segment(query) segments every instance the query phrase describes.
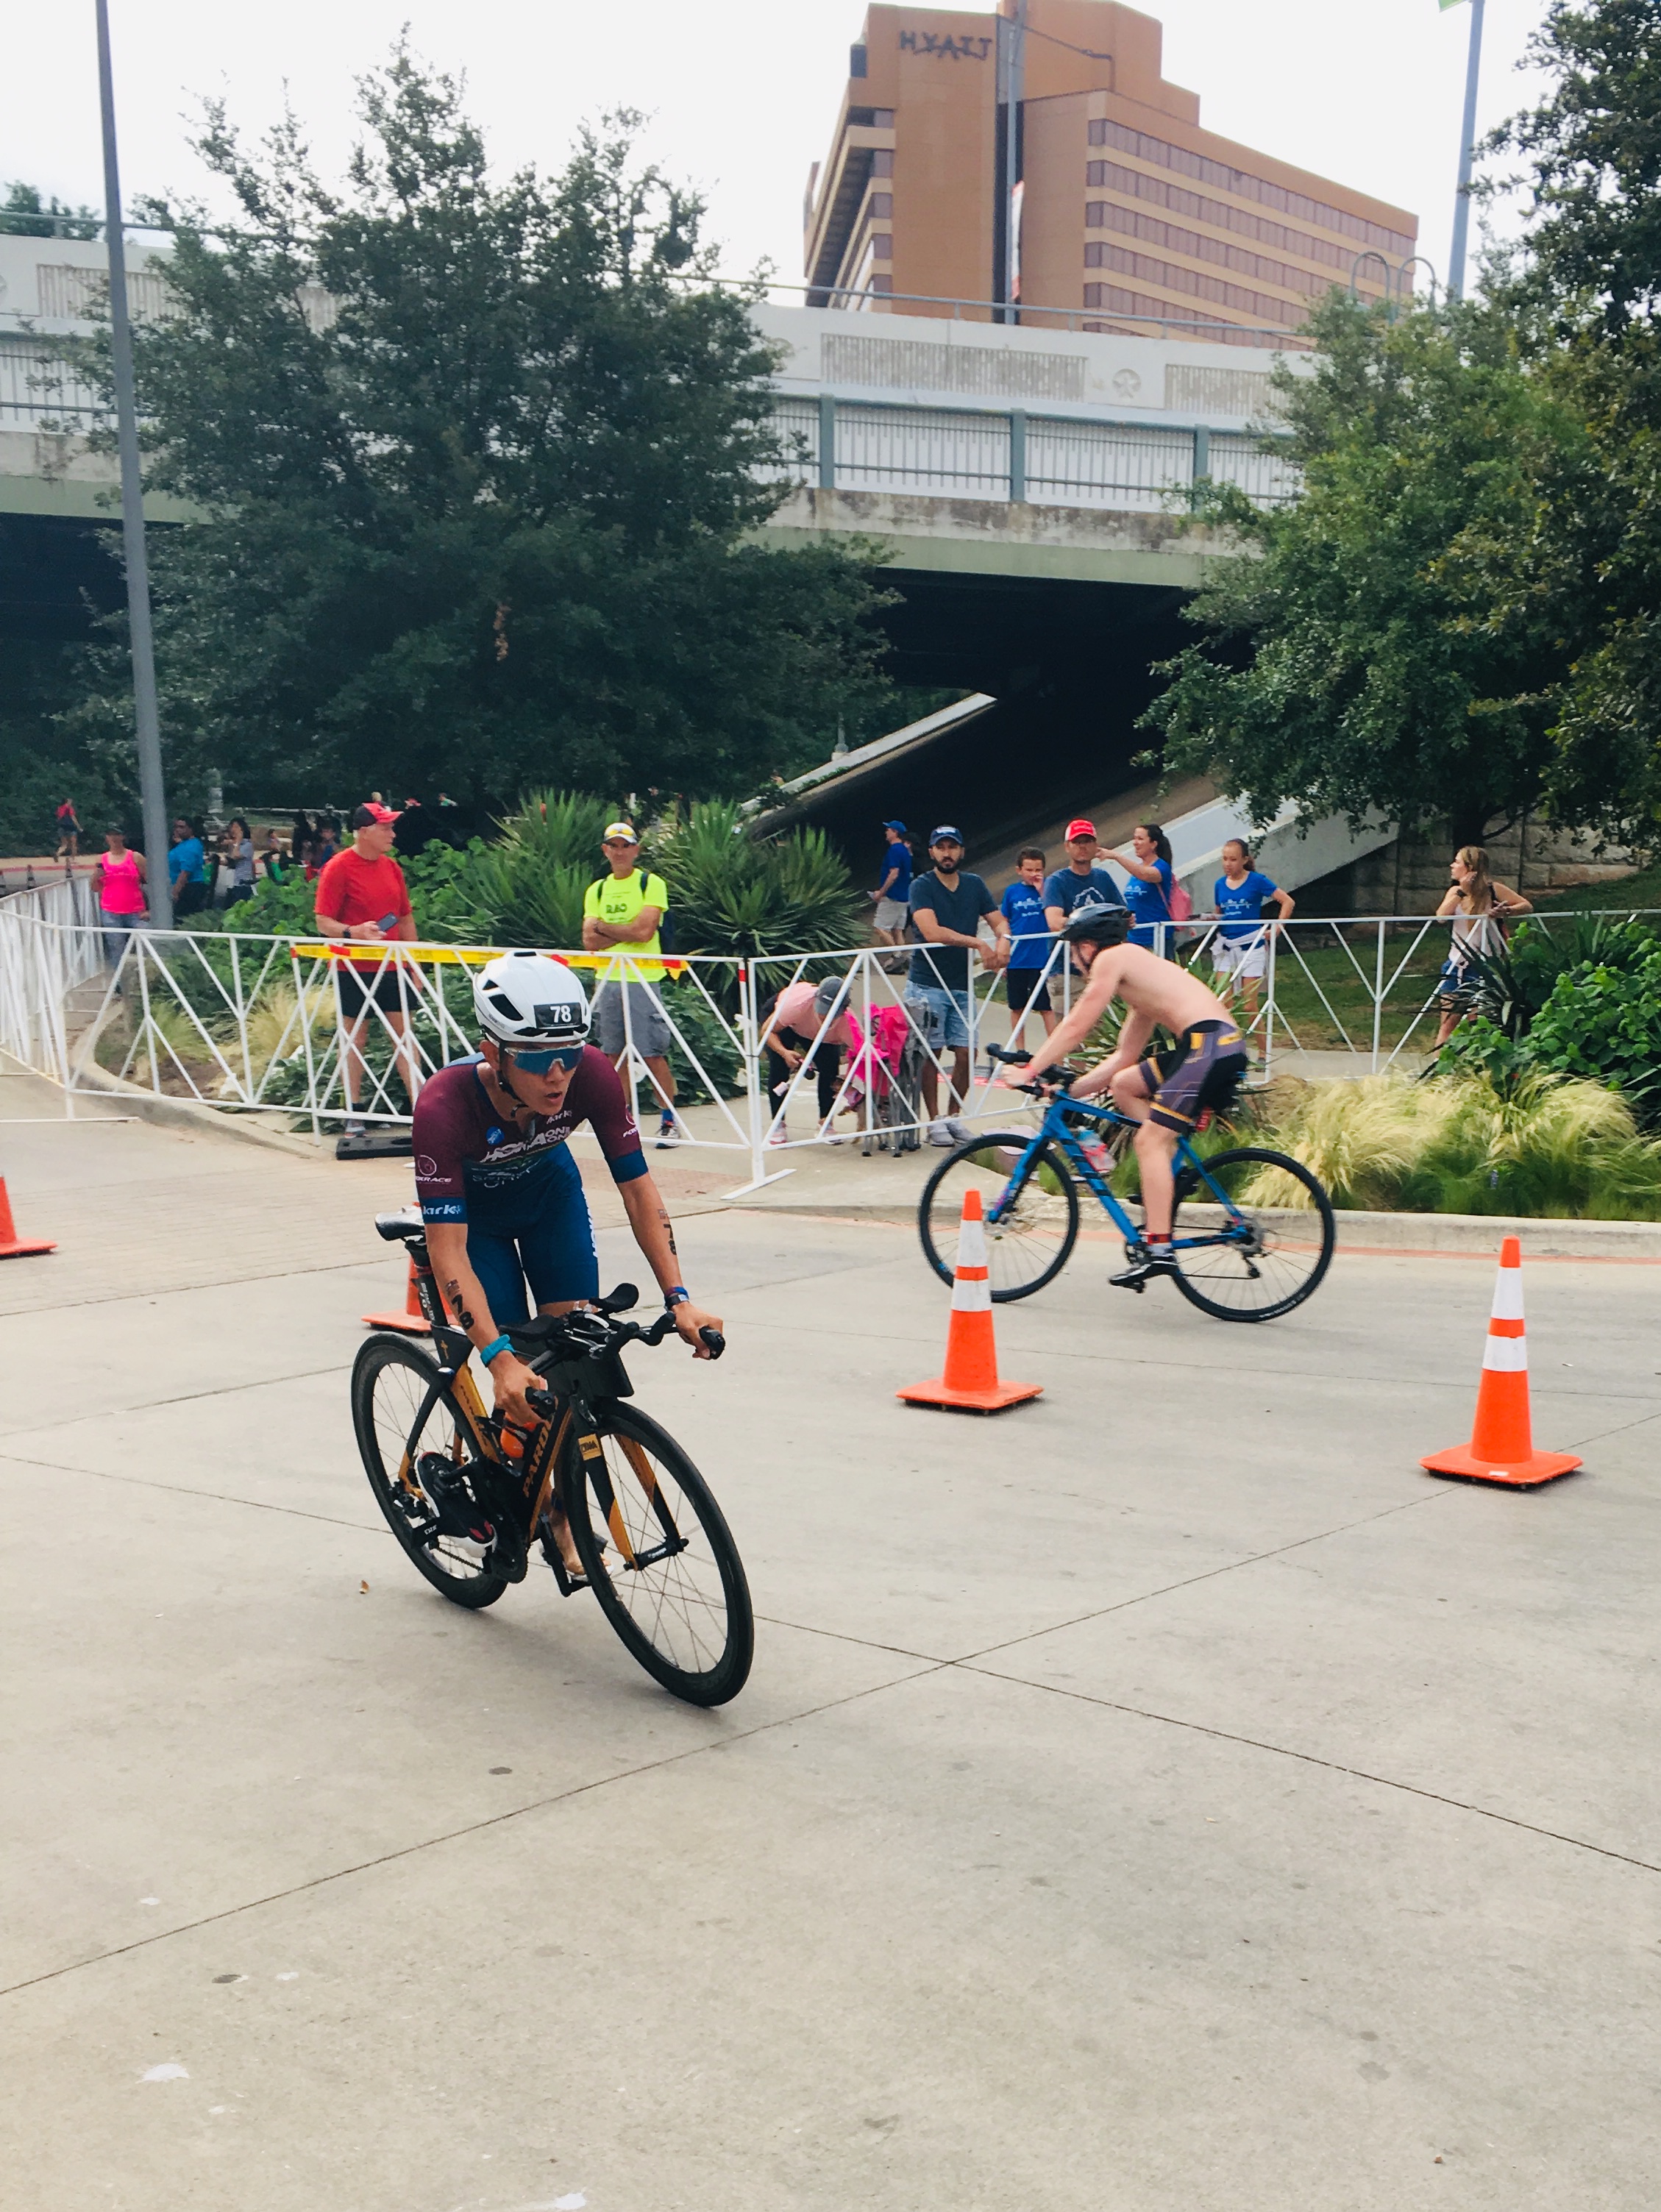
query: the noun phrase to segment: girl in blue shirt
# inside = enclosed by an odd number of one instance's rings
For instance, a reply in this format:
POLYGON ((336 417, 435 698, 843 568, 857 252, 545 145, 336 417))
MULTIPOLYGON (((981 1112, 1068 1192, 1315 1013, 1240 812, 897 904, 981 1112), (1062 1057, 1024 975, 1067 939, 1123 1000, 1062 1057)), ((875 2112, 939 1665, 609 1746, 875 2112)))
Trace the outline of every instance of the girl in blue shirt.
MULTIPOLYGON (((1171 847, 1160 825, 1147 823, 1135 827, 1130 851, 1113 851, 1110 857, 1130 875, 1123 894, 1135 926, 1130 931, 1129 941, 1153 950, 1157 941, 1154 925, 1172 921, 1171 897, 1174 879, 1171 847)), ((1166 956, 1175 957, 1174 932, 1166 930, 1166 956)))

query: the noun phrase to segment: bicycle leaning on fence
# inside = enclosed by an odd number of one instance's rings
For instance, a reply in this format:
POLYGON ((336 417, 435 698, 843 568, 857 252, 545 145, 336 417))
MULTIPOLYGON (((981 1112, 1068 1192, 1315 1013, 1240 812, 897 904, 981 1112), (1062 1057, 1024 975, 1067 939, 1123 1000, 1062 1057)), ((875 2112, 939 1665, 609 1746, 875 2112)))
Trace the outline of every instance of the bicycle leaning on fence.
MULTIPOLYGON (((1031 1295, 1054 1280, 1071 1255, 1081 1229, 1080 1188, 1093 1195, 1128 1246, 1141 1245, 1141 1200, 1120 1198, 1110 1185, 1119 1151, 1137 1125, 1106 1103, 1052 1093, 1042 1084, 1013 1085, 1048 1103, 1037 1131, 983 1133, 958 1146, 930 1176, 919 1204, 919 1229, 925 1256, 942 1280, 952 1281, 964 1193, 973 1185, 983 1199, 991 1299, 1003 1304, 1031 1295)), ((1304 1164, 1274 1151, 1245 1146, 1202 1156, 1185 1135, 1177 1140, 1171 1252, 1178 1289, 1189 1302, 1214 1317, 1238 1322, 1263 1322, 1289 1312, 1315 1292, 1328 1270, 1335 1243, 1335 1222, 1328 1194, 1304 1164), (1307 1206, 1249 1207, 1238 1194, 1266 1170, 1276 1170, 1307 1194, 1307 1206)), ((1032 1055, 987 1045, 990 1060, 1021 1066, 1032 1055)))
MULTIPOLYGON (((621 1402, 633 1394, 620 1354, 632 1342, 657 1346, 675 1327, 669 1311, 647 1328, 618 1318, 637 1303, 636 1288, 625 1284, 587 1309, 536 1318, 507 1329, 514 1350, 550 1386, 525 1395, 541 1422, 526 1433, 486 1413, 468 1363, 472 1345, 464 1331, 450 1328, 429 1261, 422 1224, 400 1212, 375 1218, 380 1235, 406 1246, 438 1357, 390 1333, 367 1338, 353 1365, 350 1400, 358 1446, 372 1490, 400 1545, 426 1580, 453 1602, 472 1610, 489 1606, 526 1575, 533 1551, 540 1550, 563 1596, 592 1588, 612 1628, 636 1660, 672 1693, 700 1706, 723 1704, 743 1688, 753 1656, 753 1617, 744 1569, 720 1509, 691 1460, 651 1417, 621 1402), (584 1572, 569 1573, 548 1519, 563 1510, 584 1572)), ((726 1349, 718 1331, 701 1332, 712 1358, 726 1349)))

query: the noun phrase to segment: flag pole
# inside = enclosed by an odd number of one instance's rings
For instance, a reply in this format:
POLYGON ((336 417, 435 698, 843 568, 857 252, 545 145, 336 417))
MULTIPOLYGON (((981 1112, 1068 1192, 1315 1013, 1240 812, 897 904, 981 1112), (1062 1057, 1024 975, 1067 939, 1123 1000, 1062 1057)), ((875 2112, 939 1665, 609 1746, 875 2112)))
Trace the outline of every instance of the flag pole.
POLYGON ((1482 43, 1485 0, 1470 0, 1471 19, 1458 173, 1449 265, 1448 298, 1460 300, 1463 293, 1482 43))

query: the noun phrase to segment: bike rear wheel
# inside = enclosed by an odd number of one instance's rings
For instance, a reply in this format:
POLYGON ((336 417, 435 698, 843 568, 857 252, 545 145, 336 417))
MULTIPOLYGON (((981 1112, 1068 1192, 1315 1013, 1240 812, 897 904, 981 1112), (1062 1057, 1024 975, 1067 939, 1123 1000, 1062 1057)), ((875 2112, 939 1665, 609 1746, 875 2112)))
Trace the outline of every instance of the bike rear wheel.
POLYGON ((428 1482, 439 1472, 431 1462, 442 1461, 445 1488, 453 1502, 469 1498, 483 1505, 480 1482, 486 1456, 466 1413, 441 1382, 438 1365, 427 1353, 401 1339, 374 1335, 362 1345, 354 1364, 350 1393, 355 1430, 366 1474, 381 1510, 404 1550, 424 1577, 449 1601, 471 1610, 495 1603, 508 1585, 505 1578, 484 1566, 488 1547, 441 1528, 438 1501, 423 1484, 420 1462, 429 1460, 428 1482), (421 1409, 435 1383, 440 1389, 423 1416, 421 1409))
MULTIPOLYGON (((1249 1226, 1244 1240, 1210 1242, 1177 1253, 1178 1288, 1189 1302, 1212 1316, 1244 1323, 1267 1321, 1291 1311, 1314 1293, 1329 1269, 1335 1243, 1335 1223, 1329 1199, 1316 1176, 1300 1163, 1273 1151, 1247 1146, 1219 1153, 1203 1161, 1205 1175, 1228 1201, 1230 1210, 1249 1226), (1267 1207, 1242 1205, 1239 1195, 1268 1171, 1287 1179, 1267 1207), (1300 1192, 1299 1205, 1287 1203, 1300 1192)), ((1192 1166, 1183 1166, 1177 1174, 1173 1235, 1179 1241, 1224 1224, 1216 1195, 1192 1166)))
POLYGON ((563 1486, 570 1528, 589 1583, 616 1633, 637 1662, 673 1695, 709 1707, 730 1700, 745 1686, 753 1657, 753 1615, 744 1569, 721 1512, 697 1468, 675 1441, 649 1417, 630 1407, 611 1407, 588 1436, 573 1431, 566 1447, 563 1486))
POLYGON ((1008 1132, 978 1135, 951 1152, 929 1176, 919 1205, 919 1231, 925 1255, 936 1274, 949 1285, 954 1275, 964 1197, 970 1188, 979 1191, 986 1227, 989 1282, 993 1303, 1007 1303, 1031 1295, 1055 1279, 1070 1255, 1079 1234, 1080 1212, 1076 1184, 1064 1156, 1047 1142, 1023 1168, 1031 1135, 1008 1132))

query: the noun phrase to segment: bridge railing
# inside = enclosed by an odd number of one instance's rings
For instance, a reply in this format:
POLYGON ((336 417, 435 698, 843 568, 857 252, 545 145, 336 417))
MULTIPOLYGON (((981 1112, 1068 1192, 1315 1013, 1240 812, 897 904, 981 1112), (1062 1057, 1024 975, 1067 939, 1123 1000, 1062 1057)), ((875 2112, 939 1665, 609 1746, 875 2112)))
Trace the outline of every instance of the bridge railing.
POLYGON ((824 392, 812 398, 781 396, 773 410, 787 456, 770 477, 825 490, 873 491, 1136 512, 1159 512, 1191 496, 1202 479, 1235 485, 1257 505, 1279 505, 1297 496, 1300 478, 1278 434, 1053 414, 1019 407, 889 401, 824 392))

